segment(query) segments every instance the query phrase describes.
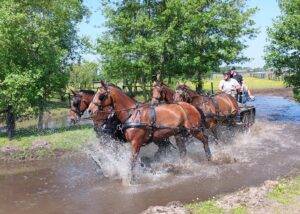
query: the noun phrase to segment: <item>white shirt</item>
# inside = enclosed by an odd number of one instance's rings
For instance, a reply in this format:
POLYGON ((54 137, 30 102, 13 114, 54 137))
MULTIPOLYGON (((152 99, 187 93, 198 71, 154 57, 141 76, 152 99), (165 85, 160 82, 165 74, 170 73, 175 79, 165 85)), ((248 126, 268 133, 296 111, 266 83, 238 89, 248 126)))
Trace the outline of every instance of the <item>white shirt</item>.
POLYGON ((219 84, 219 88, 224 92, 231 95, 235 95, 236 93, 236 88, 240 86, 238 82, 235 79, 231 78, 229 80, 225 81, 226 80, 221 80, 219 84))

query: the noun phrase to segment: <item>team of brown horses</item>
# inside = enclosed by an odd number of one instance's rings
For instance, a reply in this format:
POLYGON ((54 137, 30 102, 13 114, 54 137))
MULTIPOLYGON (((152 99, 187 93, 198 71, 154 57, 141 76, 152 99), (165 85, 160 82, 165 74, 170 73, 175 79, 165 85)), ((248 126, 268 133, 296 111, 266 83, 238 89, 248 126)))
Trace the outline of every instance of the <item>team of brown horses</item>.
POLYGON ((207 159, 212 159, 207 137, 204 133, 204 129, 210 129, 216 138, 216 128, 220 120, 233 126, 234 120, 232 120, 236 115, 238 111, 238 106, 236 100, 232 97, 224 93, 217 94, 213 97, 198 94, 185 85, 179 85, 174 91, 161 82, 154 82, 152 89, 152 98, 151 103, 140 103, 127 95, 118 87, 112 84, 107 84, 101 80, 101 84, 96 93, 88 91, 81 91, 74 94, 71 109, 69 114, 71 121, 75 122, 80 118, 84 111, 88 110, 94 123, 95 127, 99 127, 113 117, 118 124, 118 130, 122 135, 124 140, 131 143, 132 149, 132 159, 131 167, 134 168, 136 164, 138 155, 141 147, 151 142, 163 142, 171 136, 175 136, 177 146, 181 156, 185 156, 186 152, 185 144, 181 137, 188 134, 202 142, 207 159))

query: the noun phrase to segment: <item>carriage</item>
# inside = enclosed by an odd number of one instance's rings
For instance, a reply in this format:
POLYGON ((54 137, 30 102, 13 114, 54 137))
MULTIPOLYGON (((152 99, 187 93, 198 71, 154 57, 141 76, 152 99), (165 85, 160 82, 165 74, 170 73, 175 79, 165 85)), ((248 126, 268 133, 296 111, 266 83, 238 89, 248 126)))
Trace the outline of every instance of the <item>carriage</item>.
POLYGON ((248 129, 247 130, 254 124, 255 120, 256 110, 254 106, 253 105, 249 105, 241 104, 239 106, 239 110, 236 118, 236 122, 237 126, 243 127, 248 129))

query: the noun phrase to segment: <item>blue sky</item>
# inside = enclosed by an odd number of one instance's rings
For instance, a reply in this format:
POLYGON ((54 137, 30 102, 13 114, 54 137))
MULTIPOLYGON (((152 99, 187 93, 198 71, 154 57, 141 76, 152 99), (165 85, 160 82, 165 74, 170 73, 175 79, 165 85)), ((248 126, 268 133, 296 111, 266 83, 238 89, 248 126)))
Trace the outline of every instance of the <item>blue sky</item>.
MULTIPOLYGON (((247 41, 248 47, 244 53, 248 57, 252 59, 248 62, 244 63, 243 66, 256 67, 262 67, 264 64, 263 56, 264 52, 264 47, 266 43, 267 36, 266 31, 267 27, 271 25, 274 18, 280 14, 277 0, 249 0, 248 3, 249 7, 258 7, 259 11, 255 14, 254 19, 258 28, 259 28, 260 32, 257 37, 253 40, 247 41)), ((100 36, 104 29, 103 25, 105 20, 101 13, 100 6, 100 1, 96 0, 84 0, 84 4, 89 7, 92 13, 88 20, 81 23, 79 27, 80 35, 86 35, 95 41, 98 36, 100 36)), ((84 57, 89 60, 93 60, 97 59, 97 56, 93 55, 88 55, 84 57)))

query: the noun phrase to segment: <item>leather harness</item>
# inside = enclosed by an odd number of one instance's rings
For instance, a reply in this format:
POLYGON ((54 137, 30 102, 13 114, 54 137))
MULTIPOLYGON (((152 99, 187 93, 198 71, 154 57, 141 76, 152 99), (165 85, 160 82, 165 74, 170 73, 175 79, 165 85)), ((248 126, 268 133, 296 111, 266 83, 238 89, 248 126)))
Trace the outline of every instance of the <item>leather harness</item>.
MULTIPOLYGON (((141 110, 136 108, 140 107, 138 105, 135 109, 131 109, 135 112, 131 112, 128 118, 124 123, 122 126, 122 131, 124 132, 129 128, 137 128, 146 129, 148 132, 148 142, 153 140, 153 135, 156 130, 161 129, 172 129, 174 133, 178 132, 179 133, 188 130, 184 127, 172 127, 160 125, 157 125, 156 120, 157 116, 156 115, 156 109, 157 105, 151 105, 147 108, 149 108, 150 119, 150 123, 141 122, 139 117, 139 120, 140 121, 136 121, 132 122, 130 121, 134 115, 136 119, 138 117, 141 115, 141 110)), ((199 127, 200 130, 204 129, 201 127, 199 127)))

